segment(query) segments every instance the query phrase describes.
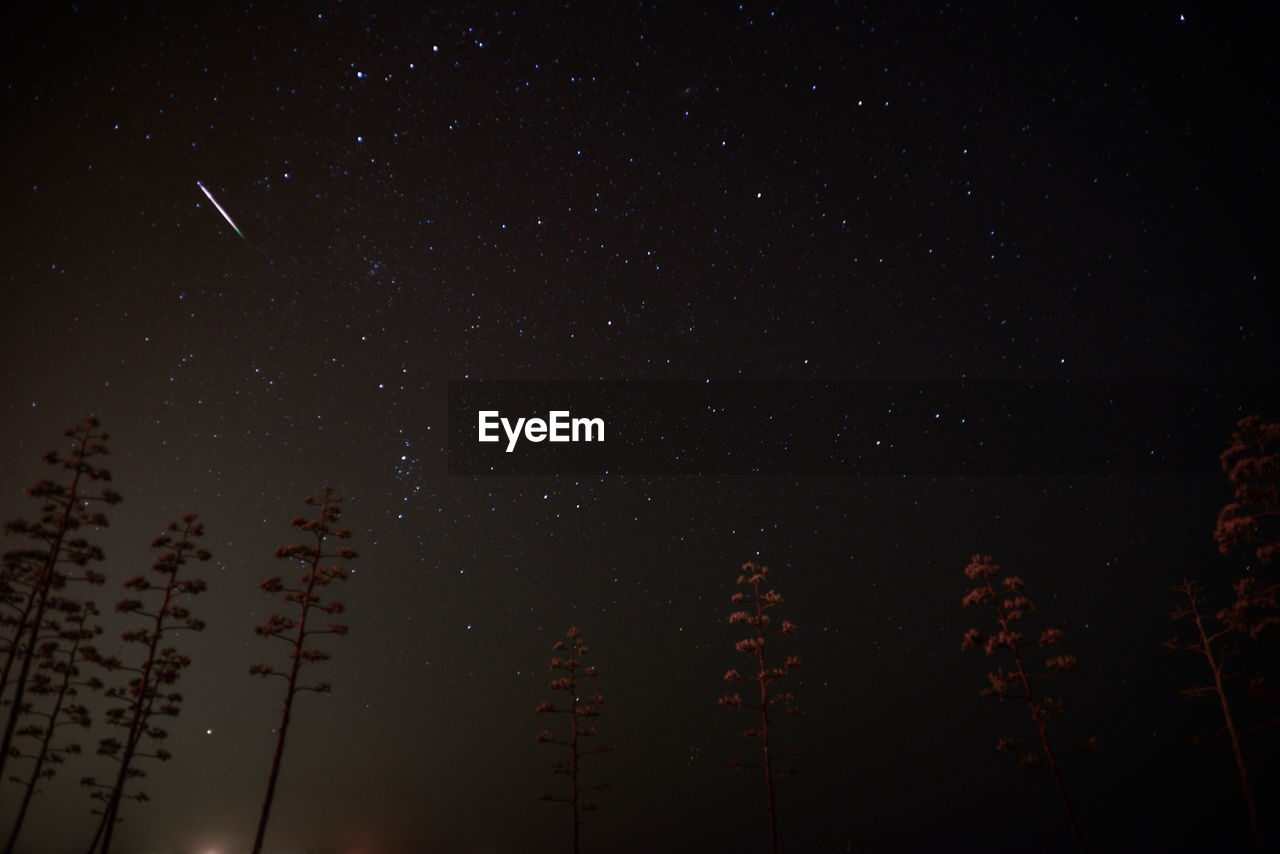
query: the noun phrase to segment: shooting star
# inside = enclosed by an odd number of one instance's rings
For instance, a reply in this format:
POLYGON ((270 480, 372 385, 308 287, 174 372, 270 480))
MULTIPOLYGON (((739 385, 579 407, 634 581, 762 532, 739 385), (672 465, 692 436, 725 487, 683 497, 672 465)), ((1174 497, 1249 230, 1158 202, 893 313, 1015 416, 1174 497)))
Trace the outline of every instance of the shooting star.
POLYGON ((197 179, 197 185, 205 195, 242 239, 247 241, 243 234, 228 214, 216 200, 209 190, 197 179))

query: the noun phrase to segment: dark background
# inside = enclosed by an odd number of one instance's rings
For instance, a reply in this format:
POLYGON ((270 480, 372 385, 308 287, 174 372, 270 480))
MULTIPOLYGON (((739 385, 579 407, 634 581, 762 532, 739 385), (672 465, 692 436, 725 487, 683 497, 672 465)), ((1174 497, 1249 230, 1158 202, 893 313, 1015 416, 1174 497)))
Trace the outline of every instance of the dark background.
MULTIPOLYGON (((257 589, 305 496, 327 481, 342 490, 359 560, 342 593, 352 630, 315 675, 335 683, 331 697, 303 696, 295 715, 267 843, 276 852, 561 852, 569 842, 566 809, 537 802, 552 785, 552 749, 535 743, 552 645, 571 624, 583 628, 607 703, 598 727, 619 750, 596 765, 612 786, 583 832, 587 851, 766 850, 761 781, 726 769, 749 717, 716 706, 739 631, 726 623, 739 565, 766 562, 800 634, 785 646, 806 661, 791 681, 807 717, 784 725, 781 744, 809 749, 778 798, 786 850, 813 851, 822 833, 873 850, 1072 850, 1050 778, 992 750, 998 735, 1032 733, 1023 710, 978 697, 988 662, 958 649, 963 631, 987 618, 960 609, 967 558, 980 550, 1023 577, 1039 607, 1028 627, 1059 626, 1081 666, 1054 689, 1072 705, 1057 735, 1063 745, 1097 734, 1103 751, 1066 762, 1081 825, 1098 850, 1245 847, 1248 829, 1226 747, 1191 744, 1191 733, 1214 727, 1214 709, 1174 693, 1200 676, 1195 659, 1163 651, 1176 582, 1197 576, 1219 602, 1249 562, 1217 555, 1210 533, 1230 489, 1216 462, 1237 417, 1260 408, 1220 398, 1227 381, 1274 379, 1274 53, 1272 33, 1249 10, 1192 4, 1144 14, 1105 7, 1014 4, 988 14, 913 4, 280 4, 193 9, 174 3, 21 4, 10 8, 1 46, 2 478, 4 517, 35 514, 23 489, 44 474, 38 458, 80 414, 95 413, 108 429, 119 505, 97 539, 107 551, 102 606, 151 561, 146 545, 170 518, 197 511, 208 527, 204 634, 180 638, 192 659, 166 765, 147 766, 150 804, 125 806, 117 851, 209 853, 248 850, 270 763, 281 693, 246 670, 277 651, 251 633, 274 607, 257 589), (463 380, 1162 380, 1214 391, 1216 424, 1171 418, 1161 439, 1200 467, 1161 474, 835 474, 824 476, 451 476, 448 472, 448 382, 463 380), (241 240, 198 190, 202 181, 244 233, 241 240)), ((83 851, 94 827, 79 777, 106 773, 91 747, 108 733, 100 722, 33 807, 23 851, 83 851)), ((1259 804, 1276 802, 1273 768, 1257 777, 1259 804)), ((956 438, 942 423, 932 433, 942 454, 956 438)))

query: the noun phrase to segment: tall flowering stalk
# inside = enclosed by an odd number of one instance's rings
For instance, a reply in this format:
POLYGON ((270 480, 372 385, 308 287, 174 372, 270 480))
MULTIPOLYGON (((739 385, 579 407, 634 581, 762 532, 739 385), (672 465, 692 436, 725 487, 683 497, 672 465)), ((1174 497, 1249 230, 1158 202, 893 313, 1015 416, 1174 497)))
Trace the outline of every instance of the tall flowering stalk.
POLYGON ((40 661, 29 687, 31 694, 46 699, 46 704, 40 707, 30 704, 24 711, 33 721, 18 730, 16 735, 34 739, 35 745, 28 753, 14 747, 14 756, 32 760, 32 766, 24 782, 12 777, 24 786, 23 797, 9 834, 5 852, 12 852, 22 829, 31 802, 37 793, 40 782, 52 778, 67 756, 81 754, 80 743, 73 741, 54 744, 54 737, 65 727, 89 728, 91 719, 88 708, 79 701, 79 689, 99 690, 103 684, 96 678, 82 679, 78 663, 95 654, 87 643, 102 633, 100 625, 92 621, 100 615, 94 604, 58 596, 51 604, 58 617, 50 621, 54 635, 41 643, 40 661))
POLYGON ((205 531, 194 514, 184 514, 180 522, 173 522, 150 544, 161 554, 150 567, 159 580, 136 575, 121 585, 129 593, 159 596, 154 606, 128 595, 116 603, 115 612, 144 618, 142 626, 122 633, 124 643, 141 645, 145 652, 142 662, 134 666, 118 659, 93 656, 92 660, 111 671, 121 671, 131 675, 127 684, 108 687, 104 695, 125 704, 108 710, 106 719, 125 740, 115 737, 100 740, 97 753, 115 760, 120 765, 112 785, 101 784, 93 777, 82 778, 81 784, 92 791, 92 796, 104 803, 98 828, 89 851, 108 854, 123 799, 146 801, 145 792, 126 793, 127 782, 146 774, 135 762, 146 757, 166 762, 171 756, 163 746, 168 734, 155 719, 178 716, 183 696, 171 689, 191 660, 172 645, 161 645, 165 637, 177 631, 202 631, 205 625, 184 603, 186 598, 205 592, 206 584, 202 579, 178 577, 189 560, 208 562, 211 554, 194 543, 205 531), (144 739, 153 743, 149 753, 144 746, 144 739))
MULTIPOLYGON (((1272 567, 1280 558, 1280 424, 1264 421, 1256 414, 1240 420, 1219 460, 1224 472, 1233 486, 1233 498, 1219 513, 1214 535, 1220 552, 1226 556, 1240 549, 1252 553, 1259 570, 1272 567)), ((1280 581, 1256 571, 1237 581, 1234 586, 1235 600, 1224 613, 1224 621, 1232 628, 1256 640, 1280 627, 1280 581)), ((1260 679, 1256 692, 1268 686, 1260 679)))
POLYGON ((1245 734, 1236 722, 1226 686, 1229 676, 1225 667, 1226 660, 1234 650, 1226 646, 1226 640, 1236 631, 1230 622, 1204 612, 1205 600, 1201 586, 1195 581, 1185 581, 1173 590, 1183 595, 1185 602, 1170 613, 1173 620, 1190 620, 1197 631, 1189 644, 1172 638, 1164 643, 1167 649, 1178 651, 1190 651, 1203 657, 1212 678, 1212 683, 1197 685, 1181 689, 1180 693, 1189 698, 1212 696, 1216 699, 1223 718, 1224 728, 1236 767, 1256 849, 1261 854, 1265 849, 1257 811, 1252 792, 1248 767, 1241 744, 1241 736, 1245 734))
POLYGON ((27 547, 5 552, 0 587, 0 603, 6 607, 0 620, 6 632, 3 664, 0 670, 0 692, 13 685, 13 694, 0 745, 0 780, 11 751, 16 724, 25 707, 24 700, 32 665, 38 654, 38 636, 44 632, 52 595, 73 578, 97 585, 104 583, 104 575, 85 567, 104 558, 102 550, 77 532, 84 527, 106 527, 107 519, 100 510, 92 509, 96 504, 114 505, 122 499, 118 493, 95 484, 111 482, 110 471, 96 464, 96 458, 107 454, 107 432, 99 430, 98 420, 89 416, 63 432, 71 447, 67 457, 50 450, 43 458, 46 464, 63 470, 62 480, 43 479, 28 490, 28 495, 40 501, 40 518, 35 522, 16 520, 5 523, 5 533, 28 539, 27 547), (69 567, 80 567, 78 577, 69 567))
POLYGON ((546 729, 537 736, 536 741, 560 746, 568 750, 568 758, 552 763, 553 772, 567 776, 570 781, 569 796, 543 795, 542 801, 569 804, 572 814, 572 846, 574 854, 579 853, 582 813, 597 809, 596 804, 584 798, 588 793, 607 790, 609 784, 601 783, 586 785, 581 780, 581 762, 587 756, 614 751, 614 746, 593 743, 598 733, 590 720, 598 716, 604 701, 603 695, 596 693, 584 699, 579 694, 583 681, 596 679, 599 673, 595 667, 585 665, 583 659, 589 651, 578 628, 572 626, 566 633, 564 640, 556 642, 553 648, 556 652, 567 652, 567 657, 553 656, 550 661, 550 669, 565 674, 550 680, 549 689, 567 694, 564 706, 558 706, 548 701, 541 702, 534 711, 536 715, 562 714, 568 717, 568 736, 559 736, 546 729))
POLYGON ((261 852, 282 760, 295 697, 302 692, 330 693, 330 683, 299 684, 301 669, 304 665, 328 661, 329 653, 308 646, 316 635, 347 635, 348 625, 330 620, 325 624, 318 624, 324 617, 344 613, 342 602, 323 600, 318 591, 334 581, 344 581, 348 571, 339 564, 326 562, 334 559, 349 560, 356 558, 356 552, 344 544, 352 535, 348 528, 335 528, 341 516, 341 496, 326 484, 319 493, 308 496, 303 503, 318 508, 315 518, 294 517, 290 524, 300 533, 306 535, 307 542, 282 546, 275 550, 276 559, 297 561, 304 568, 296 586, 287 586, 280 576, 272 576, 259 585, 264 594, 283 594, 283 601, 293 607, 290 615, 272 614, 265 625, 255 627, 254 632, 262 637, 282 640, 291 647, 288 671, 280 671, 263 662, 250 668, 251 675, 282 678, 287 682, 281 720, 277 730, 277 741, 253 848, 254 854, 261 852))
MULTIPOLYGON (((736 582, 749 590, 736 592, 730 597, 733 604, 747 607, 732 613, 729 618, 730 624, 751 626, 751 635, 736 642, 736 651, 751 658, 754 671, 745 675, 735 668, 725 672, 724 681, 732 683, 754 682, 758 688, 758 699, 744 699, 740 693, 723 696, 717 702, 727 708, 744 708, 759 714, 760 726, 742 730, 742 738, 760 741, 763 756, 762 765, 733 762, 735 768, 757 768, 764 773, 771 850, 776 853, 778 849, 774 780, 790 775, 790 769, 775 767, 771 725, 782 719, 801 715, 791 692, 774 690, 771 686, 801 664, 800 658, 793 655, 785 658, 781 666, 766 663, 766 646, 779 635, 792 636, 798 631, 794 624, 784 619, 775 627, 770 611, 784 604, 784 598, 772 589, 763 589, 769 573, 769 567, 750 562, 743 565, 736 582)), ((792 750, 793 756, 804 751, 792 750)))
MULTIPOLYGON (((1033 674, 1027 653, 1031 647, 1046 648, 1058 645, 1063 633, 1057 628, 1044 629, 1037 642, 1029 640, 1015 628, 1023 616, 1034 609, 1034 603, 1024 595, 1025 583, 1017 576, 1001 577, 1001 569, 989 556, 975 555, 965 569, 966 576, 977 584, 962 599, 962 607, 991 606, 1000 629, 989 637, 972 628, 965 633, 961 649, 982 648, 989 657, 1003 649, 1009 652, 1014 664, 1012 671, 1001 667, 988 674, 988 686, 981 691, 982 695, 1000 700, 1011 699, 1024 701, 1037 733, 1037 745, 1023 754, 1018 763, 1023 767, 1049 767, 1064 807, 1073 837, 1082 851, 1087 849, 1062 777, 1059 756, 1051 745, 1048 730, 1048 721, 1065 710, 1064 702, 1038 693, 1037 684, 1052 675, 1073 670, 1077 663, 1074 655, 1052 655, 1045 660, 1043 672, 1033 674)), ((1027 749, 1027 743, 1020 738, 1002 737, 997 742, 997 750, 1011 752, 1027 749)), ((1085 743, 1085 749, 1093 749, 1098 743, 1092 738, 1085 743)))

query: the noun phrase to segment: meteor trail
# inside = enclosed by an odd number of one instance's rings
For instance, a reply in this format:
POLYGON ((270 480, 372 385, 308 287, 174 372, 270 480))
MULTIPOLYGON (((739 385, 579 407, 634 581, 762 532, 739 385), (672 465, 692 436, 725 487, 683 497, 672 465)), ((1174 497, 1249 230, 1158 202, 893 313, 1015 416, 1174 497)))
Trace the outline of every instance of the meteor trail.
POLYGON ((197 185, 240 237, 244 240, 246 239, 229 215, 216 200, 209 190, 197 179, 197 185))

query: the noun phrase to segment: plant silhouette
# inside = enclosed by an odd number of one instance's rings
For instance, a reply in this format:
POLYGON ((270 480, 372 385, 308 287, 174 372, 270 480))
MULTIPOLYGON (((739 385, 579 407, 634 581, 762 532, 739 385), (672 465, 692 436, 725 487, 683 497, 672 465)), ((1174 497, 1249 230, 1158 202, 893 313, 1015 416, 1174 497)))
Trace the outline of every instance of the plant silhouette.
MULTIPOLYGON (((773 853, 778 851, 777 822, 775 800, 775 780, 790 775, 794 771, 778 764, 774 755, 772 726, 780 720, 802 715, 790 691, 776 691, 772 686, 801 664, 798 656, 787 656, 781 665, 767 664, 766 649, 770 642, 780 636, 793 636, 798 628, 785 619, 776 625, 769 612, 783 605, 785 600, 773 589, 764 589, 770 568, 750 561, 742 566, 736 583, 749 589, 731 595, 731 602, 746 609, 734 611, 729 618, 730 624, 751 626, 749 636, 736 642, 735 650, 751 658, 754 672, 744 674, 734 667, 724 674, 724 681, 731 683, 755 682, 759 695, 745 700, 740 693, 723 696, 717 702, 726 708, 747 709, 759 715, 760 725, 742 730, 741 737, 759 741, 762 751, 762 764, 746 763, 736 760, 732 764, 735 769, 752 768, 761 770, 764 776, 770 846, 773 853)), ((795 749, 790 754, 799 755, 803 750, 795 749)))
MULTIPOLYGON (((1024 594, 1025 584, 1018 576, 1001 576, 1001 569, 989 556, 975 555, 965 569, 966 577, 978 584, 963 598, 962 607, 989 606, 995 615, 999 631, 987 637, 972 627, 965 634, 961 649, 982 648, 989 657, 1003 649, 1009 652, 1014 664, 1012 671, 1001 667, 988 674, 988 686, 981 690, 982 695, 1003 701, 1007 699, 1023 700, 1036 730, 1037 742, 1033 749, 1021 738, 1003 737, 997 741, 997 750, 1012 752, 1027 749, 1018 762, 1023 767, 1048 767, 1064 807, 1073 837, 1082 851, 1088 851, 1061 773, 1060 757, 1050 743, 1048 722, 1066 709, 1063 702, 1039 693, 1037 685, 1044 679, 1075 669, 1077 659, 1067 654, 1050 655, 1045 661, 1043 672, 1033 673, 1028 653, 1032 647, 1045 649, 1058 645, 1063 633, 1057 628, 1044 629, 1037 641, 1028 640, 1016 627, 1024 616, 1034 610, 1034 603, 1024 594)), ((1091 738, 1085 744, 1084 749, 1095 749, 1097 741, 1091 738)))
POLYGON ((333 559, 348 560, 356 558, 356 553, 344 544, 352 535, 348 528, 334 528, 341 516, 341 496, 326 484, 321 491, 304 499, 306 505, 317 508, 315 518, 295 517, 290 523, 308 541, 279 547, 275 552, 276 559, 298 561, 304 570, 295 586, 290 586, 279 576, 273 576, 260 583, 263 593, 281 594, 284 602, 292 607, 292 615, 272 614, 265 624, 255 627, 255 633, 262 637, 282 640, 291 647, 288 670, 278 670, 266 663, 255 664, 250 670, 251 675, 282 678, 287 681, 282 714, 266 792, 260 813, 253 850, 257 854, 262 849, 296 696, 302 692, 330 693, 330 683, 299 684, 303 666, 329 660, 329 653, 309 646, 310 641, 317 635, 347 635, 348 625, 331 620, 319 627, 313 621, 344 613, 342 602, 323 600, 317 591, 333 582, 345 580, 347 572, 339 563, 325 563, 333 559))
POLYGON ((194 616, 182 600, 206 591, 203 579, 179 577, 188 560, 207 562, 211 555, 194 542, 205 533, 195 514, 184 514, 179 522, 172 522, 150 545, 161 553, 150 569, 160 578, 157 582, 139 574, 123 582, 124 591, 144 596, 157 592, 160 601, 150 607, 140 598, 127 596, 115 604, 116 613, 145 618, 142 626, 122 633, 123 642, 143 647, 145 654, 140 664, 129 664, 117 658, 96 656, 92 659, 109 671, 130 674, 127 684, 108 687, 103 695, 125 704, 108 710, 105 720, 125 736, 123 742, 115 736, 100 740, 97 753, 115 760, 120 765, 112 784, 99 783, 93 776, 80 780, 104 806, 89 853, 108 854, 123 799, 147 801, 145 792, 126 793, 128 781, 147 776, 135 763, 144 757, 166 762, 171 756, 163 746, 169 732, 157 724, 155 719, 178 716, 183 697, 171 688, 190 664, 190 658, 171 645, 160 645, 165 635, 179 631, 203 631, 204 621, 194 616), (150 753, 142 751, 144 738, 155 744, 150 753))
POLYGON ((6 844, 6 854, 13 851, 39 783, 52 778, 67 756, 81 754, 80 743, 72 741, 55 746, 53 741, 60 729, 71 726, 87 728, 92 724, 88 707, 80 702, 80 689, 99 690, 103 684, 95 677, 82 679, 78 663, 97 654, 88 643, 102 633, 102 627, 93 621, 100 615, 94 603, 59 597, 51 603, 57 617, 51 620, 52 636, 41 642, 39 663, 29 686, 30 694, 48 699, 50 705, 38 708, 29 703, 23 713, 36 720, 17 731, 16 736, 28 737, 37 743, 29 754, 14 746, 14 757, 31 759, 33 764, 25 779, 13 776, 12 780, 23 786, 23 797, 6 844))
POLYGON ((569 804, 572 815, 572 851, 579 854, 583 812, 597 810, 597 804, 583 797, 589 793, 607 790, 609 784, 601 783, 587 785, 582 782, 581 764, 584 757, 614 751, 613 746, 594 743, 598 731, 591 720, 599 716, 604 700, 603 694, 596 693, 584 699, 578 695, 584 682, 598 677, 597 669, 584 663, 583 659, 589 651, 578 628, 572 627, 565 633, 565 639, 556 642, 553 648, 557 653, 567 653, 567 657, 553 656, 550 661, 550 669, 565 674, 550 681, 549 688, 567 695, 563 707, 548 701, 541 702, 534 711, 536 715, 564 714, 568 717, 568 736, 560 736, 546 729, 537 736, 536 741, 560 746, 568 750, 568 759, 558 760, 552 764, 553 772, 569 777, 570 789, 568 796, 544 795, 542 801, 569 804))
POLYGON ((38 521, 13 520, 5 524, 5 532, 31 541, 26 547, 5 553, 0 601, 6 608, 3 621, 8 633, 0 679, 0 693, 12 685, 14 692, 0 745, 0 780, 10 754, 17 721, 22 714, 31 667, 38 653, 38 636, 47 629, 46 618, 52 595, 73 578, 100 586, 106 578, 87 566, 103 559, 102 550, 77 532, 84 527, 106 527, 106 514, 91 508, 99 504, 113 506, 121 501, 120 494, 96 484, 111 482, 110 471, 96 464, 96 458, 106 455, 108 434, 100 430, 97 418, 87 417, 63 431, 71 447, 65 458, 56 451, 46 452, 43 462, 62 471, 62 480, 44 479, 30 488, 27 494, 41 502, 38 521))
POLYGON ((1195 652, 1204 658, 1213 682, 1184 688, 1179 692, 1190 699, 1211 695, 1216 699, 1224 721, 1224 729, 1236 767, 1255 845, 1258 853, 1265 850, 1259 819, 1253 796, 1248 766, 1241 744, 1242 732, 1236 721, 1227 689, 1227 681, 1230 675, 1225 664, 1234 651, 1227 644, 1229 637, 1235 633, 1235 628, 1225 618, 1225 611, 1216 617, 1205 612, 1205 599, 1202 587, 1195 581, 1185 581, 1173 590, 1184 597, 1185 603, 1172 610, 1171 617, 1174 621, 1190 620, 1196 631, 1193 640, 1189 643, 1170 638, 1164 645, 1169 650, 1195 652))

